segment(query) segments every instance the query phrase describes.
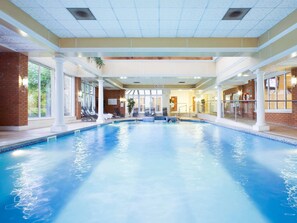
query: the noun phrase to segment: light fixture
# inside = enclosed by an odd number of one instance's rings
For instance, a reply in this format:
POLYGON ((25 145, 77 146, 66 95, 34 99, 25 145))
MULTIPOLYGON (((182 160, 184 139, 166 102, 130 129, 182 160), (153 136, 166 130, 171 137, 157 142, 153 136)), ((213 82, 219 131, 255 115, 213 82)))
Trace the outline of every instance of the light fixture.
POLYGON ((27 37, 29 35, 27 33, 21 30, 19 30, 20 35, 24 37, 27 37))
POLYGON ((82 97, 82 91, 80 89, 78 92, 78 97, 82 97))
POLYGON ((240 97, 242 95, 242 91, 240 90, 239 89, 237 93, 240 97))
POLYGON ((242 75, 242 73, 240 73, 236 76, 241 77, 242 75))
POLYGON ((120 98, 120 102, 126 102, 126 98, 122 97, 120 98))
POLYGON ((249 76, 249 74, 245 74, 242 76, 247 77, 249 76))
POLYGON ((120 79, 127 79, 127 77, 123 76, 121 76, 120 79))
POLYGON ((27 88, 28 86, 28 77, 21 78, 23 77, 19 76, 19 82, 20 86, 27 88))
POLYGON ((200 101, 200 98, 196 97, 195 97, 194 101, 196 102, 200 101))
POLYGON ((292 76, 291 79, 291 83, 292 87, 295 87, 297 84, 297 77, 296 76, 292 76))
POLYGON ((195 76, 194 79, 201 79, 201 77, 197 76, 195 76))

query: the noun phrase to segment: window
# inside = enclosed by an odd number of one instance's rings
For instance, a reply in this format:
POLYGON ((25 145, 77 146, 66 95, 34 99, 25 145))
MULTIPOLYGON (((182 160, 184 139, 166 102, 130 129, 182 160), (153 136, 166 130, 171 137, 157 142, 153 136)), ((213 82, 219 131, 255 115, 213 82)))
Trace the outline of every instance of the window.
POLYGON ((49 117, 51 116, 51 82, 52 72, 49 68, 29 62, 28 67, 28 115, 30 118, 49 117))
POLYGON ((161 113, 162 111, 162 90, 130 90, 126 92, 126 98, 133 98, 135 102, 134 109, 138 109, 139 114, 140 113, 144 113, 147 111, 157 113, 161 113))
POLYGON ((73 103, 73 91, 74 93, 73 84, 73 78, 69 76, 65 75, 64 76, 64 116, 71 116, 73 112, 72 113, 73 103))
POLYGON ((81 84, 82 96, 82 100, 81 102, 82 106, 90 111, 94 111, 96 106, 95 99, 95 87, 91 84, 82 82, 81 84))
POLYGON ((265 82, 265 109, 268 110, 283 110, 292 109, 292 97, 291 88, 292 90, 291 83, 291 73, 287 73, 275 77, 271 77, 266 79, 265 82))

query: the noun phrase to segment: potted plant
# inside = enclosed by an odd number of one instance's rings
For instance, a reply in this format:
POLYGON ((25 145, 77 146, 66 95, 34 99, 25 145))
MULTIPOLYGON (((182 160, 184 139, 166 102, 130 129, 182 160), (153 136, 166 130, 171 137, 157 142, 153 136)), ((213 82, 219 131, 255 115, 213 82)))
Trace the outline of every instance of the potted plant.
POLYGON ((129 98, 127 101, 128 104, 127 104, 129 116, 131 116, 131 113, 133 108, 135 104, 135 102, 133 98, 129 98))
POLYGON ((96 64, 96 66, 100 69, 105 65, 101 57, 88 57, 89 62, 90 61, 94 61, 96 64))

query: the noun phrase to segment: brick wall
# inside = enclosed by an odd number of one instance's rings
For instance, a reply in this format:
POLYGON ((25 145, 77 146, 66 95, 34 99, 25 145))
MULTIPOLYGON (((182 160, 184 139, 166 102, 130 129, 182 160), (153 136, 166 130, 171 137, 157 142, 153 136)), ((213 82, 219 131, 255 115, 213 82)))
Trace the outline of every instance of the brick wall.
POLYGON ((79 96, 78 94, 80 90, 81 92, 81 78, 77 77, 75 77, 75 113, 76 119, 81 119, 81 102, 79 100, 79 96))
POLYGON ((28 74, 28 57, 22 54, 18 53, 0 53, 0 96, 1 100, 0 111, 0 126, 21 126, 28 125, 28 91, 26 87, 20 85, 19 78, 27 78, 28 74))
POLYGON ((122 96, 122 98, 125 97, 125 90, 104 90, 104 113, 114 113, 116 108, 119 109, 121 116, 125 116, 125 102, 122 108, 121 106, 120 99, 122 96), (117 99, 117 105, 108 105, 108 99, 117 99))
MULTIPOLYGON (((297 86, 296 85, 293 89, 292 87, 292 99, 293 101, 295 100, 292 105, 292 113, 266 113, 265 116, 266 122, 271 123, 289 126, 296 127, 297 127, 297 86)), ((292 68, 291 72, 293 76, 296 76, 297 78, 297 68, 292 68)))

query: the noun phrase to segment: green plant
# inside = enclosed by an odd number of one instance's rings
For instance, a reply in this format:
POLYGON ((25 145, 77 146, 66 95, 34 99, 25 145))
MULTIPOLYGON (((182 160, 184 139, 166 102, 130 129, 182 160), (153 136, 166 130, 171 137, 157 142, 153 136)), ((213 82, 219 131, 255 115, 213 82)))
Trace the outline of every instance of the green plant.
POLYGON ((101 57, 88 57, 88 60, 91 60, 95 62, 97 67, 100 69, 103 68, 101 67, 105 65, 101 57))
POLYGON ((204 104, 205 104, 205 99, 201 99, 201 103, 204 104))
POLYGON ((127 108, 128 106, 128 112, 130 115, 135 104, 135 102, 133 98, 129 98, 127 101, 128 103, 127 108))

